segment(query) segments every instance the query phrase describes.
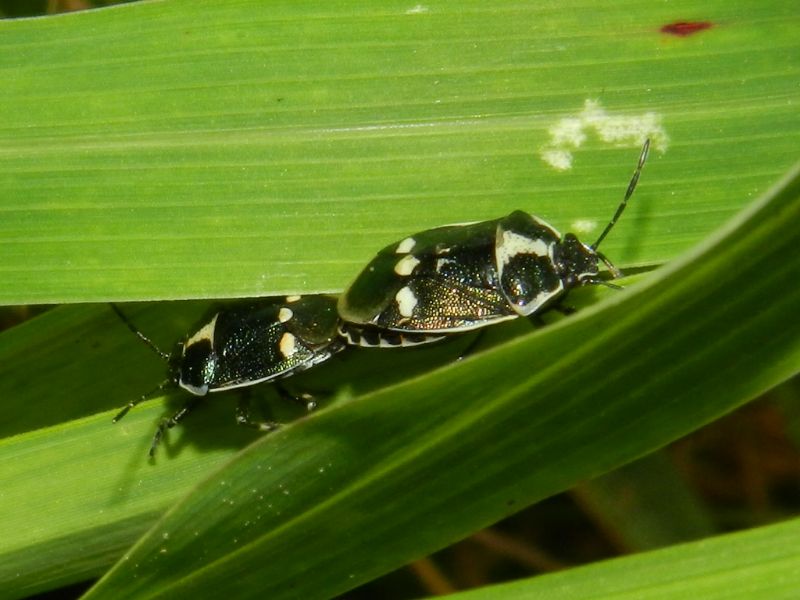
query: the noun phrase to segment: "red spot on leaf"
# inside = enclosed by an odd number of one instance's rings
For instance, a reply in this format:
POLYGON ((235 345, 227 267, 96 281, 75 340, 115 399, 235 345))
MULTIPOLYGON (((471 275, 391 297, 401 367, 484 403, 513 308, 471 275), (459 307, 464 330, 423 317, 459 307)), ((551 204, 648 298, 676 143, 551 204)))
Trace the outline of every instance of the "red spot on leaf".
POLYGON ((662 26, 660 30, 661 33, 683 37, 691 35, 710 28, 713 26, 713 23, 706 21, 678 21, 662 26))

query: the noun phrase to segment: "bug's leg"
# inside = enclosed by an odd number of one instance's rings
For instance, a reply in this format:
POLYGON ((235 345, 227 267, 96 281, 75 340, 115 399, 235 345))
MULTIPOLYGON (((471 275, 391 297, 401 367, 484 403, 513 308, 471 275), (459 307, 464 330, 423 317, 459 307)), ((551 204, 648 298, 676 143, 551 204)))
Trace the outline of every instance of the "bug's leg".
POLYGON ((603 280, 602 281, 598 281, 599 284, 607 287, 611 289, 619 290, 623 290, 624 286, 619 285, 603 280))
POLYGON ((485 329, 480 329, 476 334, 472 340, 460 354, 456 360, 460 361, 472 354, 479 344, 483 337, 485 333, 485 329))
POLYGON ((546 323, 540 314, 535 313, 528 316, 527 318, 533 327, 538 328, 545 327, 546 323))
POLYGON ((196 406, 200 397, 190 397, 181 408, 168 418, 161 420, 153 438, 149 453, 150 458, 154 457, 156 449, 165 433, 169 429, 173 428, 185 418, 196 406))
POLYGON ((155 388, 137 399, 130 401, 112 420, 113 424, 117 422, 121 419, 133 408, 143 401, 156 396, 160 392, 161 392, 172 383, 169 379, 162 382, 155 388))
POLYGON ((280 423, 268 420, 260 421, 253 420, 250 413, 250 399, 248 395, 241 394, 236 409, 236 421, 238 425, 247 427, 266 432, 272 431, 280 427, 280 423))
POLYGON ((577 310, 574 307, 566 305, 558 305, 553 308, 562 314, 562 315, 567 316, 574 314, 577 310))
POLYGON ((309 412, 313 411, 317 407, 317 403, 313 395, 309 393, 294 394, 279 382, 275 382, 274 386, 281 398, 300 404, 309 412))

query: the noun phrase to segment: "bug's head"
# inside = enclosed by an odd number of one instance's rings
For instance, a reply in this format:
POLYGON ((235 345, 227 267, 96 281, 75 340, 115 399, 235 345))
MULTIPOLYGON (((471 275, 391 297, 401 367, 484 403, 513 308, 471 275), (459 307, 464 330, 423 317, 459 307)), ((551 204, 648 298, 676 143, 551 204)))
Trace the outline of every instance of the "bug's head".
POLYGON ((219 314, 217 313, 196 332, 179 345, 179 353, 176 370, 178 386, 195 395, 202 396, 207 394, 216 377, 219 364, 218 358, 214 345, 217 321, 219 314))
POLYGON ((561 242, 556 246, 554 258, 560 276, 566 288, 572 288, 591 283, 596 283, 599 277, 599 260, 607 260, 590 246, 583 243, 573 233, 567 233, 561 242))
POLYGON ((573 233, 567 233, 561 242, 556 248, 555 261, 562 279, 566 288, 570 288, 590 284, 598 284, 614 285, 603 282, 599 276, 599 263, 602 262, 614 278, 622 277, 622 272, 610 262, 607 257, 592 246, 582 243, 573 233))
POLYGON ((210 384, 214 379, 218 363, 217 356, 212 347, 211 339, 207 338, 196 339, 192 338, 180 346, 180 354, 178 354, 174 369, 176 384, 194 395, 203 396, 209 392, 210 384))
POLYGON ((596 241, 591 245, 582 244, 574 234, 567 233, 557 247, 556 261, 564 284, 567 288, 593 283, 604 283, 599 277, 599 262, 603 262, 615 279, 623 275, 597 248, 613 228, 622 214, 637 185, 641 172, 649 152, 650 140, 646 139, 642 148, 637 165, 622 201, 618 207, 610 222, 606 226, 596 241))

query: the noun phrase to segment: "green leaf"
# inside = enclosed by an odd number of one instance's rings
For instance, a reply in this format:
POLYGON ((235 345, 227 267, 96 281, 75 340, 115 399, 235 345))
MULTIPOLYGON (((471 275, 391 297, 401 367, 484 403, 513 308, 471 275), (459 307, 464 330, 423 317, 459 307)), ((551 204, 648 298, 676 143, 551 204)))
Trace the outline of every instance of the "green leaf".
POLYGON ((643 554, 600 563, 562 573, 451 595, 452 600, 511 599, 546 598, 554 600, 579 598, 588 600, 605 599, 640 599, 701 597, 705 599, 748 600, 753 598, 788 599, 796 597, 800 582, 800 572, 796 567, 800 558, 800 548, 796 542, 800 533, 800 518, 788 522, 643 554))
MULTIPOLYGON (((164 376, 164 364, 136 339, 106 305, 76 305, 58 307, 0 334, 0 396, 3 402, 3 418, 0 424, 0 539, 0 597, 21 597, 78 581, 99 577, 139 535, 146 531, 167 508, 234 453, 259 435, 234 425, 235 398, 228 394, 213 395, 180 427, 170 432, 153 463, 147 461, 147 451, 159 418, 174 411, 184 400, 177 391, 165 404, 154 400, 139 406, 115 426, 110 420, 124 404, 154 387, 164 376)), ((402 379, 456 358, 463 345, 456 343, 399 355, 357 351, 292 380, 297 387, 324 391, 351 382, 353 390, 360 393, 402 379), (388 358, 392 373, 386 373, 388 358)), ((178 302, 123 307, 128 316, 163 347, 182 336, 208 307, 203 303, 178 302)), ((276 404, 276 417, 286 421, 298 416, 296 407, 276 404)), ((267 385, 253 389, 266 402, 276 395, 267 385)), ((281 454, 276 460, 293 460, 281 454)))
POLYGON ((797 372, 800 364, 800 322, 788 318, 800 300, 800 288, 784 284, 800 272, 800 258, 792 251, 800 240, 800 165, 778 188, 698 250, 609 301, 562 322, 434 372, 335 407, 254 443, 175 506, 86 597, 91 598, 163 598, 188 595, 247 597, 329 597, 456 540, 531 503, 659 447, 730 410, 797 372), (758 314, 752 314, 753 299, 772 298, 758 314))
POLYGON ((174 460, 161 462, 156 469, 147 463, 147 432, 153 431, 157 408, 152 406, 132 414, 116 427, 111 424, 111 412, 0 440, 2 480, 0 526, 3 542, 0 548, 0 597, 16 598, 98 576, 173 503, 208 473, 208 469, 221 464, 230 455, 228 431, 222 431, 223 447, 205 447, 201 460, 191 448, 174 460))
MULTIPOLYGON (((621 267, 660 265, 704 239, 796 162, 800 138, 797 17, 791 5, 773 0, 752 5, 622 2, 566 6, 562 3, 374 3, 362 6, 244 0, 214 4, 172 0, 51 18, 0 22, 0 188, 1 304, 241 296, 341 290, 378 248, 416 231, 448 222, 493 218, 520 207, 591 239, 612 213, 626 185, 644 134, 655 140, 636 198, 602 249, 621 267), (551 131, 572 117, 588 138, 570 150, 573 168, 560 171, 541 158, 554 147, 551 131), (684 38, 660 33, 663 24, 689 19, 708 21, 713 27, 684 38), (613 125, 622 133, 616 142, 601 137, 613 125)), ((309 375, 325 389, 350 386, 357 401, 344 400, 261 441, 203 484, 102 583, 95 595, 151 595, 206 586, 201 595, 262 595, 266 589, 326 596, 355 585, 565 487, 650 451, 729 410, 797 371, 797 197, 795 184, 724 241, 628 291, 583 290, 574 303, 611 296, 611 304, 427 376, 416 377, 460 352, 452 345, 406 353, 356 352, 309 375)), ((144 459, 157 418, 175 407, 149 402, 112 427, 115 410, 161 381, 162 368, 102 306, 67 306, 0 335, 2 435, 0 442, 0 597, 17 597, 100 575, 175 503, 256 436, 224 425, 234 419, 228 401, 210 402, 169 440, 153 466, 144 459)), ((203 307, 178 304, 134 309, 136 323, 166 347, 184 334, 203 307)), ((501 326, 488 335, 507 340, 511 327, 501 326)))
POLYGON ((794 163, 800 140, 797 15, 790 3, 774 0, 744 5, 715 0, 698 9, 693 3, 604 2, 567 8, 562 2, 383 2, 360 6, 245 0, 213 4, 171 0, 48 18, 0 22, 0 150, 3 217, 0 221, 3 279, 0 302, 8 304, 248 296, 341 290, 378 248, 419 230, 449 222, 491 219, 517 208, 528 209, 562 229, 600 227, 614 211, 645 135, 653 136, 653 154, 635 204, 603 248, 623 266, 660 264, 700 241, 794 163), (693 18, 712 23, 714 27, 683 38, 660 32, 662 25, 693 18), (541 157, 555 150, 572 152, 572 168, 561 172, 541 157), (557 131, 587 136, 574 147, 551 137, 557 131))

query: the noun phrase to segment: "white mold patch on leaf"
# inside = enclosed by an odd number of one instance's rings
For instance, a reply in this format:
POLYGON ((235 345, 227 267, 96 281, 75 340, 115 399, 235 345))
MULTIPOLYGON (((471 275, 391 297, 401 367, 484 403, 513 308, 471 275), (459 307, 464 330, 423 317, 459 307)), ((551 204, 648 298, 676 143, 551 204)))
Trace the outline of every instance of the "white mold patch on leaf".
POLYGON ((648 137, 651 142, 651 147, 663 154, 668 148, 669 138, 661 122, 661 116, 653 111, 639 114, 609 114, 597 100, 586 100, 582 111, 576 115, 562 118, 549 128, 550 140, 541 148, 539 153, 542 160, 557 170, 567 170, 572 167, 573 151, 581 147, 586 141, 590 133, 594 133, 601 141, 618 147, 641 146, 648 137))
POLYGON ((546 150, 542 150, 540 154, 543 160, 558 170, 566 170, 572 167, 572 152, 565 150, 548 149, 546 150))
POLYGON ((589 233, 595 230, 598 225, 597 221, 591 220, 584 219, 580 220, 576 220, 571 223, 570 231, 578 235, 589 233))
POLYGON ((406 14, 424 14, 429 12, 429 7, 419 4, 418 4, 406 10, 406 14))

